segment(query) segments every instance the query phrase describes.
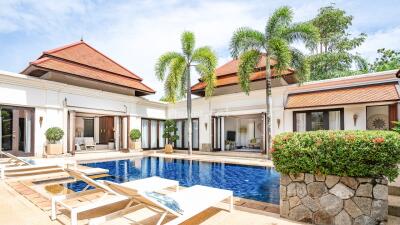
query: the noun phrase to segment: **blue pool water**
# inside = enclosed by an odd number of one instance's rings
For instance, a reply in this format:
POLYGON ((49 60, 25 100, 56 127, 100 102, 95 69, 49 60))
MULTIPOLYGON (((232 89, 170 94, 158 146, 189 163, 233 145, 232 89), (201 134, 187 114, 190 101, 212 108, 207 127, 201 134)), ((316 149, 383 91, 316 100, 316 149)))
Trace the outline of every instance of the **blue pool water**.
MULTIPOLYGON (((102 162, 83 164, 87 166, 108 169, 111 176, 99 179, 115 181, 119 183, 148 177, 157 176, 169 179, 178 180, 181 186, 192 186, 197 184, 225 189, 232 190, 235 196, 260 201, 279 204, 279 173, 272 168, 253 166, 247 166, 230 164, 193 161, 178 159, 171 159, 152 157, 146 157, 141 159, 125 160, 121 160, 102 162)), ((69 188, 75 191, 81 191, 87 184, 79 181, 68 185, 69 188)))

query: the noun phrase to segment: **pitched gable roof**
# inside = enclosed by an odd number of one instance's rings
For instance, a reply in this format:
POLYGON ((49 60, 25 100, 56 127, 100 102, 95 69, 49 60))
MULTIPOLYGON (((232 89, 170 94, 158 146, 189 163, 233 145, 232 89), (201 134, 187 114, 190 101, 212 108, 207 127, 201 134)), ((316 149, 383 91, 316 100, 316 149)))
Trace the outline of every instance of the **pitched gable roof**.
POLYGON ((96 68, 114 73, 132 78, 139 79, 137 80, 142 80, 141 78, 116 62, 111 59, 88 44, 84 41, 80 41, 75 43, 54 49, 43 52, 43 55, 40 57, 48 56, 48 55, 64 59, 70 61, 85 65, 89 65, 96 68))
POLYGON ((92 47, 83 41, 74 43, 44 52, 38 59, 30 63, 30 65, 21 73, 25 74, 35 76, 35 72, 30 72, 38 69, 46 71, 50 70, 60 72, 67 75, 71 75, 124 87, 134 89, 143 93, 144 94, 155 93, 155 91, 141 82, 143 79, 92 47))
MULTIPOLYGON (((215 71, 217 77, 216 84, 216 88, 231 85, 235 85, 239 83, 238 70, 239 63, 239 59, 233 59, 218 68, 215 71)), ((265 56, 263 55, 260 60, 256 67, 255 71, 250 75, 250 81, 257 81, 265 79, 265 70, 266 66, 265 61, 265 56)), ((192 91, 196 94, 205 90, 206 84, 200 80, 199 82, 192 86, 192 91)), ((272 77, 276 77, 278 76, 274 71, 273 66, 278 62, 274 59, 270 59, 270 64, 272 68, 271 73, 272 71, 272 77)), ((294 69, 288 69, 284 71, 279 75, 280 76, 294 75, 294 69)), ((291 78, 288 78, 288 82, 289 80, 291 78)))

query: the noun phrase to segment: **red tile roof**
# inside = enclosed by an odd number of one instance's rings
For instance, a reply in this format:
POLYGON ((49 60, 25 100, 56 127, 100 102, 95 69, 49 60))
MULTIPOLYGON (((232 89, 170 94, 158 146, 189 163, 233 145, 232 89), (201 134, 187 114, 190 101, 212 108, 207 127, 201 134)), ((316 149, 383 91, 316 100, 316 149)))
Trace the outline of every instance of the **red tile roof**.
MULTIPOLYGON (((239 61, 238 59, 234 59, 216 69, 216 77, 217 75, 216 87, 220 87, 230 85, 234 85, 239 83, 239 79, 237 73, 238 69, 239 61)), ((250 75, 250 81, 255 81, 265 79, 265 56, 262 56, 259 63, 257 65, 257 71, 250 75)), ((192 91, 198 91, 203 90, 207 85, 201 81, 196 84, 192 86, 192 91)), ((294 71, 291 69, 285 71, 280 75, 285 75, 294 74, 294 71)), ((271 59, 271 66, 276 65, 276 60, 271 59)), ((272 78, 277 76, 272 68, 272 78)))
POLYGON ((353 77, 348 77, 346 78, 329 80, 316 82, 312 82, 298 86, 293 86, 288 88, 289 92, 309 91, 314 89, 333 88, 338 86, 358 84, 365 83, 373 83, 385 81, 389 79, 396 78, 395 74, 383 74, 385 75, 371 76, 360 76, 352 78, 353 77))
POLYGON ((61 58, 66 60, 71 61, 82 64, 87 65, 121 75, 127 76, 128 77, 137 79, 142 80, 142 79, 133 73, 111 59, 97 50, 92 47, 83 41, 75 43, 58 48, 43 52, 44 55, 49 55, 61 58))
POLYGON ((318 107, 327 106, 367 103, 389 101, 398 101, 400 97, 396 87, 396 83, 385 83, 387 84, 371 85, 348 88, 335 89, 329 90, 308 92, 293 94, 289 94, 286 106, 287 109, 296 108, 318 107))
MULTIPOLYGON (((217 68, 215 72, 216 72, 216 76, 221 76, 231 74, 236 74, 238 70, 239 62, 239 60, 235 59, 232 60, 217 68)), ((265 68, 265 56, 262 56, 260 59, 259 63, 257 64, 256 68, 261 69, 261 68, 265 68)), ((272 59, 270 60, 271 66, 274 66, 276 64, 276 60, 272 59)))
MULTIPOLYGON (((121 86, 131 88, 148 93, 155 93, 155 91, 141 82, 143 78, 141 78, 84 42, 80 40, 80 42, 75 43, 51 50, 43 52, 42 56, 30 63, 30 65, 45 69, 57 71, 78 76, 121 86)), ((29 67, 22 72, 26 74, 29 67)))
POLYGON ((138 80, 122 76, 104 71, 95 69, 78 64, 73 63, 55 58, 44 57, 39 60, 31 63, 38 67, 57 71, 79 76, 87 78, 114 84, 125 87, 132 88, 148 92, 155 92, 153 90, 138 80))

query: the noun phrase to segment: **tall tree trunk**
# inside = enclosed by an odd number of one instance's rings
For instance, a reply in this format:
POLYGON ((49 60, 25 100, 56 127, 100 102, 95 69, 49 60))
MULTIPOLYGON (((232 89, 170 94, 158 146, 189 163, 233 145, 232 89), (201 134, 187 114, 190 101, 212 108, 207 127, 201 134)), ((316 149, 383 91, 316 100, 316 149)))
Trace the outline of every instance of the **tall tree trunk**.
POLYGON ((188 125, 188 141, 187 139, 188 145, 188 154, 191 155, 192 155, 192 126, 191 111, 192 107, 191 96, 191 88, 190 69, 190 65, 188 65, 186 69, 187 88, 187 113, 188 121, 187 119, 188 125))
POLYGON ((266 112, 265 131, 265 153, 266 153, 268 159, 270 155, 269 151, 271 147, 271 99, 270 101, 271 95, 271 76, 270 61, 270 57, 267 53, 266 60, 266 112))

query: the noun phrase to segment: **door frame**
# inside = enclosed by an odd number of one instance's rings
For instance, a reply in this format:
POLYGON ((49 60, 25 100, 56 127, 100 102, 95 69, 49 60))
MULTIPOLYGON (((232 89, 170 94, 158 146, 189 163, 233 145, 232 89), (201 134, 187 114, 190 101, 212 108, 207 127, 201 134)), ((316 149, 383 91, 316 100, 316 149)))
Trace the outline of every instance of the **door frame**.
MULTIPOLYGON (((13 110, 26 110, 30 111, 31 115, 31 132, 30 137, 31 135, 30 152, 28 153, 23 152, 25 151, 19 151, 18 146, 14 146, 14 142, 17 142, 13 140, 12 141, 12 149, 8 151, 7 152, 12 154, 16 156, 34 156, 35 152, 35 108, 31 107, 24 107, 8 105, 0 105, 0 149, 2 149, 2 124, 1 109, 3 108, 13 110)), ((12 135, 16 136, 19 136, 19 131, 18 128, 15 134, 12 135)), ((12 127, 12 132, 14 132, 14 126, 13 124, 12 127)), ((13 119, 13 123, 14 125, 14 117, 13 119)), ((19 142, 18 140, 18 144, 19 146, 19 142)))

